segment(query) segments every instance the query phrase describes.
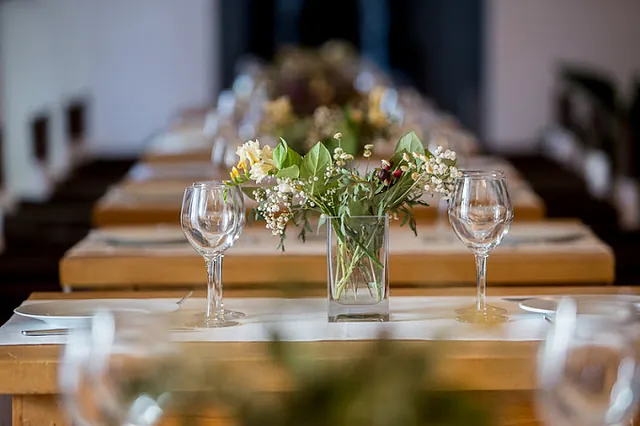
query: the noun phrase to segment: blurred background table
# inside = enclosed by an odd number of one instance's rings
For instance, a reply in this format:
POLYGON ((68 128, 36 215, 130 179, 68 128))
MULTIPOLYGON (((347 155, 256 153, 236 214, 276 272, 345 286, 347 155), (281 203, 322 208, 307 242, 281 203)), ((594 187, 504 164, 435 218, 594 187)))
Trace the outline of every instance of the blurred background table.
MULTIPOLYGON (((206 280, 204 261, 183 238, 179 228, 155 227, 132 227, 95 229, 89 236, 67 252, 60 264, 60 279, 62 286, 69 289, 92 288, 150 289, 178 287, 202 287, 206 280)), ((490 255, 488 263, 488 278, 490 285, 507 284, 611 284, 614 279, 614 257, 611 249, 583 225, 577 222, 560 221, 516 224, 500 246, 490 255)), ((278 238, 273 236, 259 222, 246 229, 234 247, 228 251, 224 263, 224 283, 226 287, 250 286, 259 288, 274 287, 289 283, 320 286, 326 282, 326 242, 323 228, 320 235, 312 235, 305 244, 295 238, 295 228, 290 229, 285 252, 277 250, 278 238)), ((391 227, 390 232, 390 280, 392 287, 409 286, 438 286, 475 285, 476 274, 473 256, 448 229, 440 230, 432 226, 420 226, 418 238, 407 228, 391 227)))
MULTIPOLYGON (((167 165, 160 167, 153 165, 145 165, 133 170, 125 181, 111 187, 104 196, 97 201, 93 210, 93 223, 96 227, 130 225, 179 224, 179 215, 184 188, 197 180, 206 179, 210 176, 216 179, 225 179, 227 175, 221 171, 214 169, 208 174, 205 169, 194 168, 190 173, 185 169, 174 169, 167 165)), ((509 182, 509 188, 514 208, 516 222, 540 221, 545 217, 545 205, 541 198, 537 196, 526 182, 515 179, 509 182)), ((427 207, 419 206, 413 209, 416 221, 421 224, 434 223, 439 215, 434 205, 427 207)), ((248 208, 251 208, 251 201, 247 200, 248 208)))

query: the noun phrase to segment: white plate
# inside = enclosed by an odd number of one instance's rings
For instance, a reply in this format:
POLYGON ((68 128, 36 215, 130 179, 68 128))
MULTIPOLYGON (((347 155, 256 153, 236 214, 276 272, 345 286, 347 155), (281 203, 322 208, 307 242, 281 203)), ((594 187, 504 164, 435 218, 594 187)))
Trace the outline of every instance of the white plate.
POLYGON ((512 244, 539 243, 567 243, 582 239, 588 235, 583 230, 572 227, 529 227, 518 227, 514 226, 510 232, 504 239, 503 243, 512 244))
POLYGON ((173 244, 179 244, 187 242, 185 236, 180 228, 167 228, 159 227, 155 228, 151 227, 149 228, 119 227, 117 228, 102 229, 95 232, 95 236, 98 240, 113 244, 136 245, 173 244))
MULTIPOLYGON (((582 295, 571 297, 577 301, 583 313, 600 313, 611 312, 619 307, 620 302, 630 303, 634 305, 638 308, 640 303, 640 298, 632 295, 582 295)), ((520 308, 528 312, 539 313, 547 315, 554 315, 558 304, 562 297, 549 297, 533 298, 523 301, 519 304, 520 308)))
POLYGON ((109 299, 92 299, 88 300, 70 300, 50 301, 25 304, 15 309, 14 313, 21 316, 40 320, 54 327, 65 328, 72 328, 86 325, 96 311, 107 310, 116 312, 157 313, 168 313, 177 310, 178 306, 175 301, 151 300, 109 299))

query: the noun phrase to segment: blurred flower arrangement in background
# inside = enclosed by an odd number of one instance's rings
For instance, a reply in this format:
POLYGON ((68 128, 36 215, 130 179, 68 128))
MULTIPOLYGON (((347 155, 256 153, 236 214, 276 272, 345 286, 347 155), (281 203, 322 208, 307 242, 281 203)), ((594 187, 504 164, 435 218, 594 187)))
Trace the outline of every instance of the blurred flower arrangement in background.
POLYGON ((285 139, 290 146, 303 153, 311 149, 316 142, 320 141, 332 151, 337 145, 332 137, 337 131, 342 134, 341 148, 352 156, 361 152, 364 145, 387 140, 393 135, 398 135, 395 129, 402 117, 394 101, 395 90, 384 85, 374 86, 365 90, 356 90, 356 82, 358 75, 358 59, 351 47, 342 43, 330 42, 316 50, 296 48, 282 49, 275 64, 264 76, 270 101, 265 102, 263 116, 259 126, 260 132, 285 139))

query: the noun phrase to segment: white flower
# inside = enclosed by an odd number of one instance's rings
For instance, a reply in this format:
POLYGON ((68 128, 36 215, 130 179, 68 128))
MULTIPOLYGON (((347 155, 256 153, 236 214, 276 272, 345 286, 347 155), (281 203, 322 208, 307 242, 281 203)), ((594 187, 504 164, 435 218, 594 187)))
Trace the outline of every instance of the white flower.
POLYGON ((293 188, 289 183, 289 182, 284 181, 278 184, 278 191, 282 193, 291 193, 293 192, 293 188))
POLYGON ((365 150, 372 150, 374 147, 374 145, 372 144, 366 144, 364 147, 365 150))
POLYGON ((409 162, 410 162, 410 158, 408 154, 405 152, 402 157, 404 161, 409 162))
POLYGON ((271 147, 267 145, 265 145, 260 151, 260 157, 261 161, 262 161, 269 164, 275 165, 275 163, 273 160, 273 151, 271 147))
POLYGON ((333 135, 333 137, 334 139, 339 140, 342 138, 342 133, 340 132, 338 132, 333 135))
POLYGON ((260 145, 258 140, 254 141, 248 141, 242 145, 237 148, 236 153, 239 157, 241 162, 248 161, 252 165, 260 161, 261 154, 260 145))
POLYGON ((347 161, 345 162, 353 161, 354 157, 352 155, 348 154, 344 153, 346 154, 342 154, 340 158, 343 160, 347 161))
POLYGON ((250 178, 258 183, 259 183, 266 177, 267 177, 269 172, 274 169, 274 165, 262 162, 255 162, 251 167, 250 174, 250 178))
POLYGON ((448 149, 441 155, 442 158, 451 160, 455 160, 456 158, 456 154, 455 152, 448 149))

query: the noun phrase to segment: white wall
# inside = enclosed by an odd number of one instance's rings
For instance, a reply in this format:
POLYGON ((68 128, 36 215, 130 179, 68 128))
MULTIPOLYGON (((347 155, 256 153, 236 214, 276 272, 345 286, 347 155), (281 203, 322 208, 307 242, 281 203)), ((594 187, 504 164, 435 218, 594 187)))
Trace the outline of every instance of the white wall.
POLYGON ((52 183, 48 175, 62 176, 69 167, 69 156, 64 131, 64 107, 67 101, 76 96, 89 96, 91 100, 89 153, 116 155, 136 153, 141 149, 144 139, 163 125, 174 112, 183 107, 208 103, 213 99, 219 77, 217 63, 218 52, 216 12, 219 0, 18 0, 0 2, 0 100, 5 140, 4 162, 8 186, 15 194, 30 198, 41 198, 47 195, 52 183), (50 163, 45 170, 32 158, 29 122, 31 115, 40 110, 47 110, 50 114, 50 163))
POLYGON ((216 39, 218 24, 215 20, 217 0, 190 0, 186 1, 164 0, 91 0, 96 4, 95 13, 100 17, 95 29, 98 35, 95 48, 98 54, 96 70, 93 76, 94 99, 93 144, 90 148, 93 152, 107 153, 139 152, 142 141, 166 122, 179 108, 210 103, 217 88, 219 72, 214 63, 218 56, 216 39))
MULTIPOLYGON (((27 197, 38 198, 45 196, 49 190, 49 184, 43 171, 32 155, 29 121, 33 114, 42 111, 47 111, 54 117, 60 117, 59 105, 60 87, 56 82, 57 64, 56 64, 53 21, 48 14, 48 10, 39 2, 27 2, 11 1, 1 3, 0 16, 0 60, 1 70, 4 137, 3 158, 6 181, 11 191, 27 197)), ((50 140, 59 137, 61 123, 50 122, 50 140)))
POLYGON ((617 77, 620 82, 620 89, 628 93, 632 76, 640 72, 640 26, 637 21, 640 16, 640 0, 487 0, 485 52, 485 138, 499 149, 514 150, 527 150, 535 143, 541 131, 551 121, 554 80, 559 63, 566 60, 597 66, 617 77))

